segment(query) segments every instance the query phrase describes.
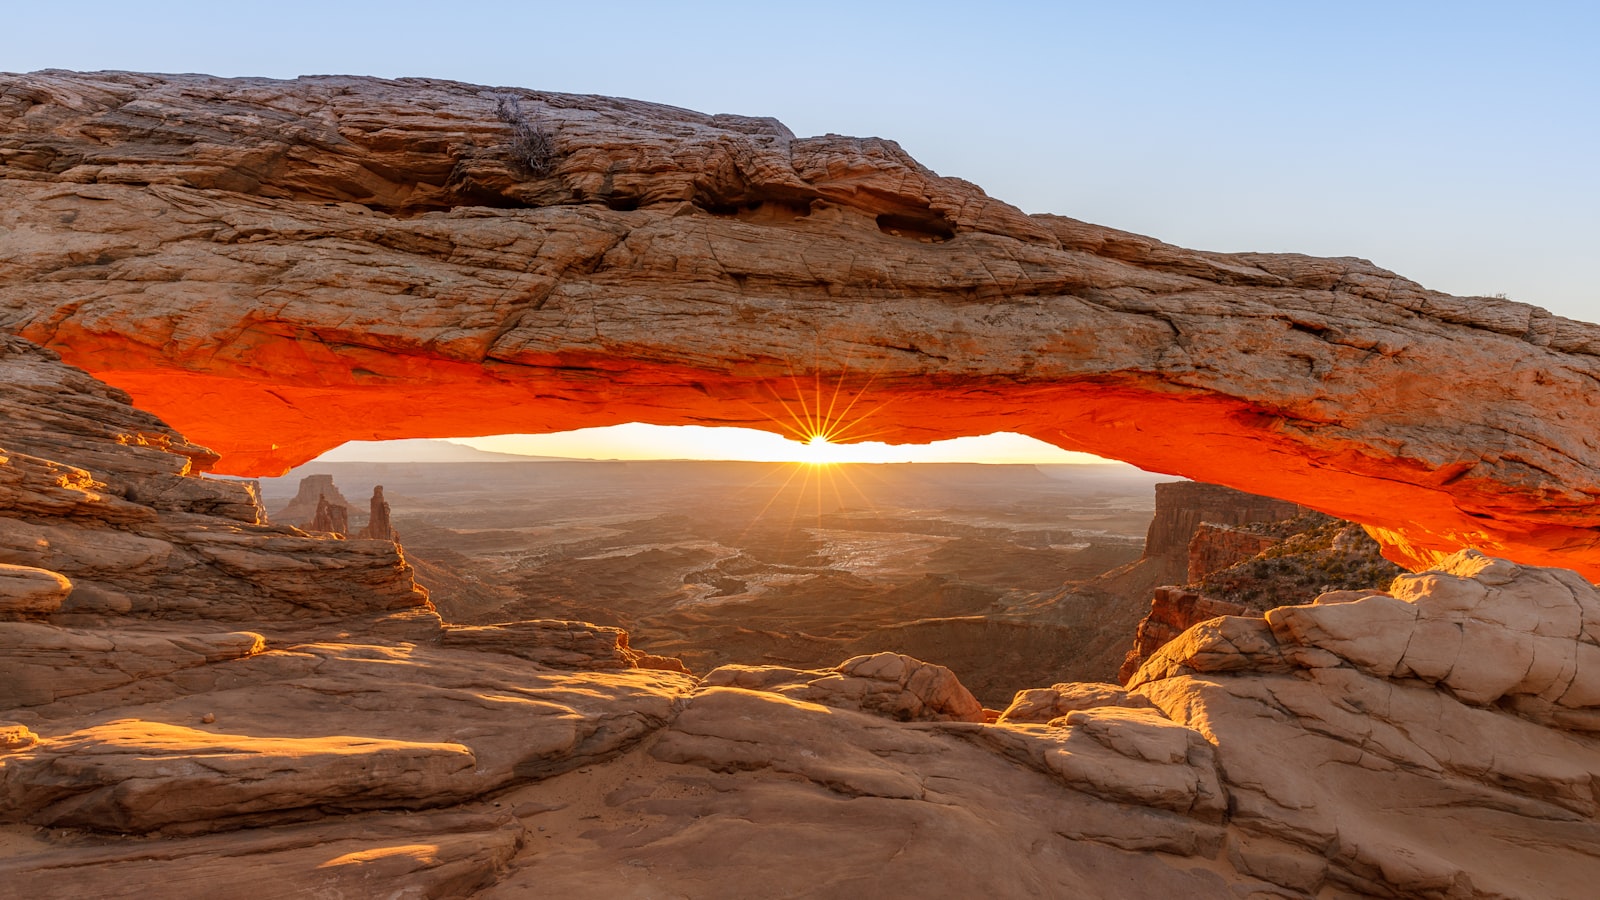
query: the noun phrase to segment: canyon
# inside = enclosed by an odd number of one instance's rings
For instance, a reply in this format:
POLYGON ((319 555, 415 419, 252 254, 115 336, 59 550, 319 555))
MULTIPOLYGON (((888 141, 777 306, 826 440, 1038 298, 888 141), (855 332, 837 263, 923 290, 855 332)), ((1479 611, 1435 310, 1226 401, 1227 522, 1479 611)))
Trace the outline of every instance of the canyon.
MULTIPOLYGON (((1600 865, 1600 610, 1594 398, 1600 330, 1523 304, 1434 293, 1361 260, 1198 252, 1056 216, 1027 216, 873 138, 797 138, 773 120, 697 114, 651 104, 411 79, 253 79, 48 72, 0 79, 0 882, 23 897, 298 896, 792 896, 1588 897, 1600 865), (1406 572, 1380 585, 1254 599, 1151 644, 1119 684, 1059 680, 988 708, 941 662, 873 647, 838 660, 687 664, 616 625, 529 614, 496 622, 439 613, 399 540, 315 533, 270 519, 256 484, 214 475, 275 475, 345 440, 555 430, 624 421, 736 425, 912 441, 1005 430, 1278 499, 1261 520, 1311 509, 1358 522, 1406 572), (556 148, 547 168, 516 155, 512 138, 542 127, 556 148)), ((1153 527, 1143 556, 1101 576, 1124 584, 1188 576, 1198 540, 1220 565, 1275 537, 1245 518, 1178 535, 1153 527)), ((1305 553, 1356 554, 1350 534, 1332 531, 1305 553)), ((1243 593, 1265 582, 1266 570, 1226 581, 1243 593)))

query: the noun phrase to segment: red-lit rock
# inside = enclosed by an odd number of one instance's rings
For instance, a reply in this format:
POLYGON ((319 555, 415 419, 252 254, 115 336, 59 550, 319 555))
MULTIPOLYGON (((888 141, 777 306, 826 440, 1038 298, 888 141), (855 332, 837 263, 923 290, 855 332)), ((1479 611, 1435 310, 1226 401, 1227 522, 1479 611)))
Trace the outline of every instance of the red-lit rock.
POLYGON ((522 109, 552 129, 559 154, 552 174, 535 178, 509 158, 510 127, 495 115, 497 91, 457 83, 321 77, 288 82, 122 74, 43 73, 0 78, 0 325, 58 349, 223 457, 216 472, 273 474, 349 439, 552 431, 625 422, 799 428, 794 411, 839 394, 866 418, 854 435, 909 442, 1009 430, 1175 474, 1286 499, 1367 525, 1396 559, 1419 566, 1463 546, 1600 577, 1600 355, 1600 329, 1519 303, 1438 294, 1360 259, 1196 252, 1063 217, 1023 214, 962 181, 935 176, 886 140, 795 136, 772 119, 714 116, 632 101, 518 91, 522 109))

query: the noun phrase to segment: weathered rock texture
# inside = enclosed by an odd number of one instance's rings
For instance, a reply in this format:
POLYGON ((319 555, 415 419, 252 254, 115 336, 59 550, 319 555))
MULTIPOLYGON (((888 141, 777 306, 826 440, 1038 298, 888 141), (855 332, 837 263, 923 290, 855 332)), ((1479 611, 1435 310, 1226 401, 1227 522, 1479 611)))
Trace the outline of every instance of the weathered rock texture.
MULTIPOLYGON (((332 503, 324 496, 319 496, 315 512, 308 527, 309 531, 327 533, 342 537, 350 532, 347 507, 332 503)), ((361 535, 366 538, 371 535, 361 535)))
POLYGON ((429 81, 318 77, 292 81, 48 72, 0 78, 0 326, 57 348, 224 456, 217 472, 274 473, 348 439, 556 430, 629 421, 742 425, 778 431, 854 426, 839 436, 906 441, 1010 430, 1164 471, 1290 500, 1369 525, 1396 559, 1420 566, 1465 545, 1600 576, 1600 330, 1520 303, 1435 293, 1360 259, 1198 252, 1056 216, 1027 216, 962 181, 935 176, 887 140, 796 136, 774 120, 697 113, 646 103, 429 81), (554 166, 537 176, 512 151, 520 131, 496 113, 506 95, 555 139, 554 166), (837 392, 866 423, 808 422, 837 392))
POLYGON ((577 623, 520 622, 469 630, 443 627, 393 542, 335 539, 262 523, 251 484, 198 477, 193 462, 215 459, 152 416, 129 407, 126 396, 18 337, 0 337, 0 596, 0 883, 33 896, 123 896, 126 877, 154 878, 175 896, 213 896, 238 880, 230 859, 259 855, 255 876, 282 875, 282 895, 328 890, 368 893, 359 883, 385 875, 408 880, 404 889, 447 894, 487 884, 521 843, 522 828, 503 816, 374 823, 387 837, 337 824, 282 841, 269 835, 224 844, 181 844, 175 856, 120 856, 113 845, 56 847, 39 831, 44 860, 15 851, 32 827, 188 835, 309 821, 372 809, 438 809, 617 755, 671 719, 693 682, 669 661, 631 650, 623 632, 577 623), (178 877, 153 876, 155 859, 188 859, 178 877), (319 844, 356 859, 307 858, 305 848, 319 844), (64 867, 90 869, 89 881, 44 874, 64 867))
POLYGON ((322 540, 288 527, 265 525, 251 484, 193 476, 193 470, 216 457, 190 443, 157 419, 130 407, 123 393, 59 362, 54 353, 8 335, 0 335, 0 564, 32 570, 28 579, 0 576, 0 598, 17 590, 3 584, 34 584, 32 601, 0 601, 0 614, 50 613, 57 623, 96 625, 139 619, 219 619, 239 622, 346 617, 426 608, 427 600, 395 546, 388 542, 322 540))
POLYGON ((1274 607, 1308 603, 1327 591, 1385 588, 1403 570, 1379 556, 1379 547, 1358 525, 1308 511, 1292 519, 1235 526, 1200 523, 1189 544, 1188 587, 1166 586, 1154 588, 1148 614, 1137 625, 1135 638, 1118 671, 1119 680, 1126 682, 1158 649, 1192 627, 1215 617, 1258 614, 1274 607))
POLYGON ((1257 556, 1280 542, 1281 538, 1265 533, 1233 525, 1202 522, 1196 529, 1189 546, 1186 584, 1198 583, 1212 573, 1228 568, 1257 556))
POLYGON ((1254 495, 1220 485, 1189 481, 1157 484, 1155 488, 1155 511, 1147 534, 1143 558, 1146 566, 1156 569, 1155 577, 1163 584, 1182 584, 1191 581, 1188 574, 1192 566, 1192 543, 1202 524, 1235 525, 1280 521, 1296 517, 1306 511, 1298 505, 1269 497, 1254 495))
POLYGON ((394 540, 394 534, 391 521, 391 508, 383 494, 383 489, 380 485, 375 487, 369 502, 369 514, 368 523, 360 533, 360 537, 378 540, 394 540))
POLYGON ((1213 598, 1241 604, 1258 612, 1275 606, 1308 603, 1321 593, 1334 590, 1385 587, 1403 571, 1380 556, 1380 547, 1358 526, 1313 512, 1289 521, 1257 524, 1228 530, 1225 535, 1200 531, 1191 545, 1190 586, 1213 598), (1246 557, 1241 556, 1256 542, 1268 542, 1260 552, 1246 557))
POLYGON ((281 509, 270 514, 273 523, 307 526, 314 519, 320 503, 324 499, 331 504, 343 507, 348 511, 351 505, 334 482, 332 474, 312 474, 301 478, 296 495, 281 509))
POLYGON ((827 671, 804 671, 775 666, 724 666, 710 672, 702 682, 707 687, 732 687, 776 693, 790 698, 830 706, 873 712, 903 721, 985 721, 982 706, 948 668, 916 660, 902 654, 885 652, 855 657, 827 671))
POLYGON ((1193 627, 1217 617, 1246 615, 1251 611, 1244 605, 1207 597, 1196 591, 1174 586, 1162 586, 1154 589, 1149 611, 1137 626, 1132 647, 1128 651, 1117 674, 1119 681, 1126 684, 1145 662, 1163 647, 1193 627))

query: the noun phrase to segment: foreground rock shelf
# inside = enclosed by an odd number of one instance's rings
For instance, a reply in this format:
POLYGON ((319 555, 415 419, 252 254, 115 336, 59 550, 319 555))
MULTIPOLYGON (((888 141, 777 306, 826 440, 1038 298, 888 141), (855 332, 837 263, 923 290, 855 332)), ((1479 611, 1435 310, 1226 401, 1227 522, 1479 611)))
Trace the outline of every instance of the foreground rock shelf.
POLYGON ((0 649, 0 882, 21 897, 145 897, 154 883, 169 897, 367 895, 404 889, 424 896, 849 896, 878 892, 942 896, 1585 897, 1600 874, 1600 594, 1571 571, 1518 566, 1468 550, 1382 590, 1328 594, 1314 604, 1204 622, 1157 652, 1126 685, 1061 684, 1022 692, 1008 710, 985 712, 946 668, 890 653, 858 657, 833 668, 725 667, 696 678, 628 645, 621 631, 565 621, 454 628, 439 622, 392 542, 340 541, 258 523, 250 487, 191 473, 209 455, 95 380, 17 338, 0 338, 0 649))
POLYGON ((630 421, 742 425, 778 431, 848 426, 881 439, 920 441, 1003 430, 1297 503, 1368 525, 1396 561, 1425 568, 1462 546, 1600 577, 1599 328, 1519 303, 1441 295, 1360 259, 1198 252, 1056 216, 1027 216, 965 182, 934 175, 887 140, 796 136, 772 119, 707 115, 646 103, 426 81, 323 77, 281 80, 48 72, 0 79, 0 327, 52 346, 220 454, 216 472, 275 474, 347 439, 557 430, 630 421), (512 154, 506 97, 556 142, 554 165, 535 171, 512 154), (805 422, 837 390, 869 423, 805 422))

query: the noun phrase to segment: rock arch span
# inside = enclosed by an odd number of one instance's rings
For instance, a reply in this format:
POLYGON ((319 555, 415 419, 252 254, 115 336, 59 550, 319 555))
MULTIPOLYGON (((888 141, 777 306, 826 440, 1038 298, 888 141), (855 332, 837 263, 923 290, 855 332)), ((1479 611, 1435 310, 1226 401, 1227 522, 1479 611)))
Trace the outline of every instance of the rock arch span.
POLYGON ((219 473, 273 474, 346 440, 558 430, 630 421, 787 428, 798 406, 849 397, 877 440, 917 441, 1009 430, 1162 471, 1281 497, 1368 524, 1396 560, 1418 566, 1465 545, 1527 563, 1562 565, 1600 579, 1600 329, 1518 303, 1438 294, 1361 259, 1199 252, 1057 216, 1027 216, 963 181, 935 176, 888 141, 830 136, 799 139, 774 120, 701 114, 634 101, 517 91, 521 108, 556 139, 557 163, 543 176, 517 166, 495 105, 505 91, 446 82, 323 77, 287 81, 53 72, 0 77, 0 327, 51 346, 220 454, 219 473))

